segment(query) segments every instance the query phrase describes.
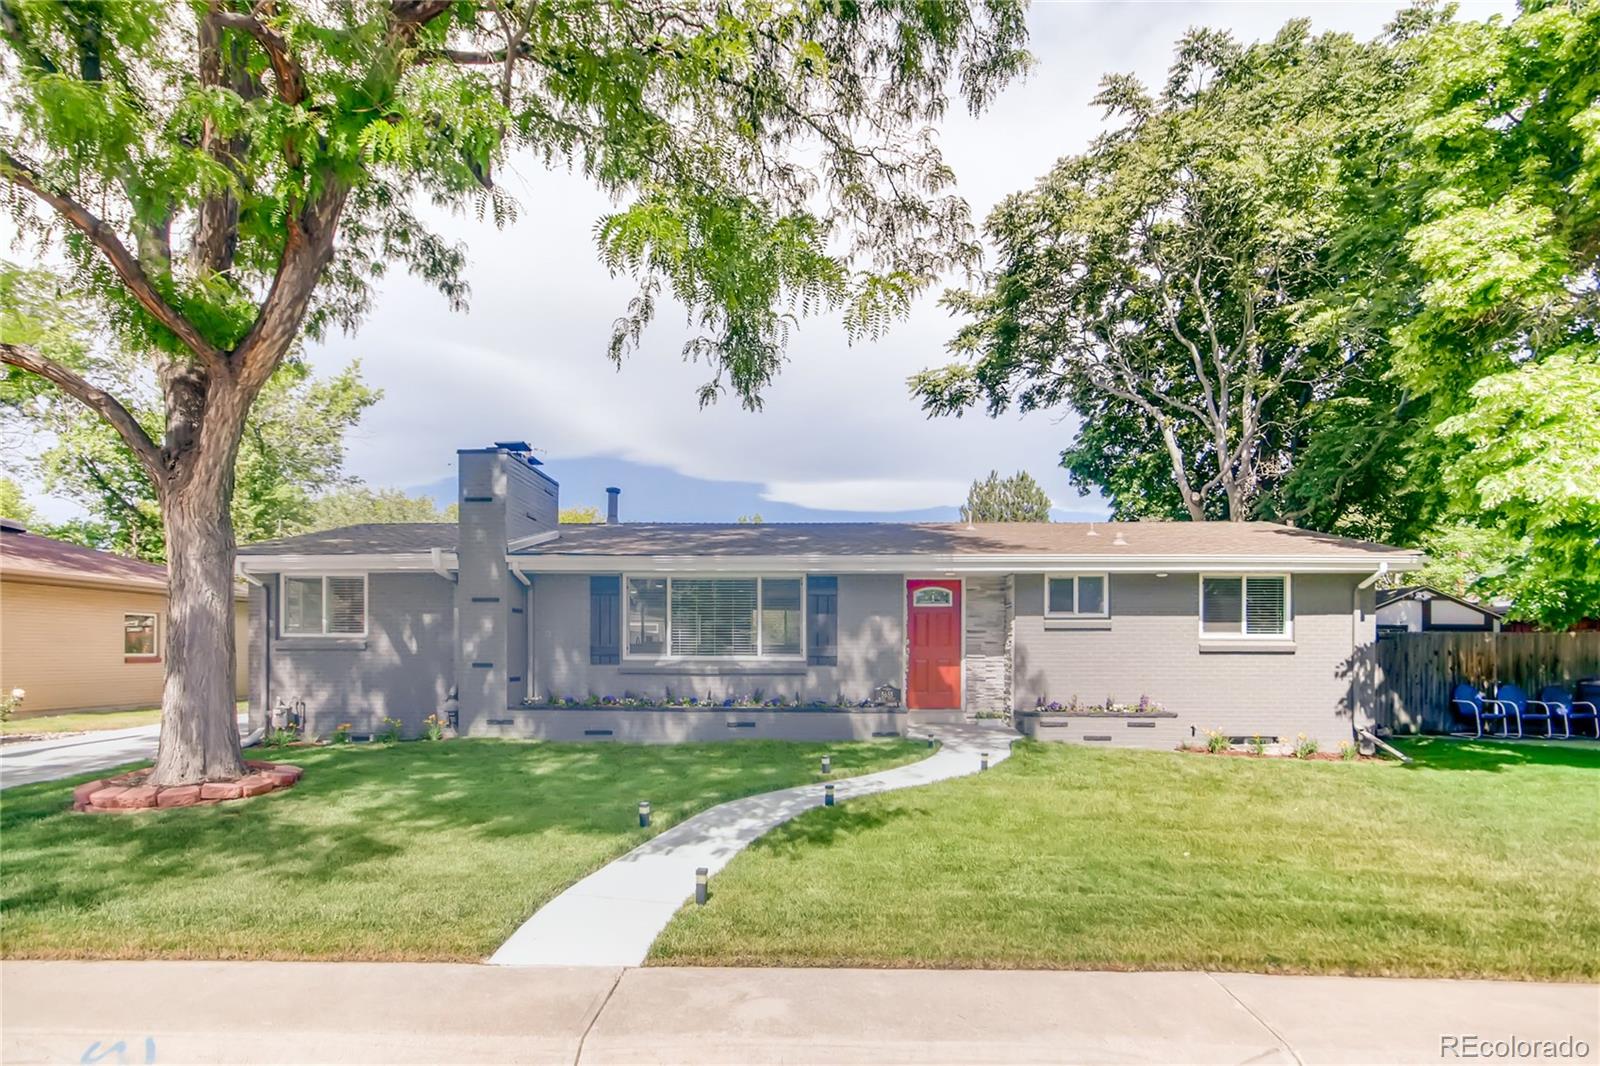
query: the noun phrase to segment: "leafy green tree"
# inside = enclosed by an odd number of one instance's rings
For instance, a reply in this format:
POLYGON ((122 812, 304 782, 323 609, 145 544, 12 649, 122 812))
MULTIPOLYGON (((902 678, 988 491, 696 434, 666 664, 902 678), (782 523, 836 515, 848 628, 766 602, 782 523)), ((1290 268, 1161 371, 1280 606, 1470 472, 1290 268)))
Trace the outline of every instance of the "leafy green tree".
POLYGON ((959 510, 962 522, 1050 522, 1051 499, 1027 471, 1020 471, 1009 477, 1001 478, 997 471, 991 471, 987 478, 976 480, 970 486, 966 502, 959 510))
POLYGON ((1594 399, 1600 386, 1600 52, 1600 4, 1530 3, 1511 21, 1403 23, 1395 48, 1408 74, 1404 88, 1351 139, 1344 161, 1349 221, 1339 239, 1338 273, 1349 280, 1335 293, 1347 337, 1368 352, 1361 376, 1312 408, 1313 439, 1287 489, 1293 505, 1316 527, 1426 545, 1477 595, 1512 597, 1519 614, 1554 626, 1600 612, 1600 559, 1594 457, 1600 454, 1600 426, 1594 399))
POLYGON ((31 529, 39 525, 38 513, 28 501, 20 485, 10 477, 0 476, 0 517, 11 519, 31 529))
POLYGON ((736 524, 764 524, 764 518, 759 512, 748 515, 741 515, 737 517, 736 524))
MULTIPOLYGON (((312 496, 342 484, 346 434, 382 395, 362 383, 358 363, 326 379, 313 378, 304 362, 292 357, 283 361, 260 393, 248 417, 238 451, 230 513, 236 536, 249 543, 302 531, 312 516, 312 496)), ((77 503, 89 516, 50 528, 49 534, 99 549, 161 562, 167 557, 161 510, 155 487, 127 442, 91 410, 35 375, 15 375, 0 384, 0 409, 7 412, 9 431, 27 435, 17 462, 32 468, 48 493, 77 503)), ((51 347, 55 361, 121 400, 143 427, 160 425, 162 400, 150 360, 120 348, 92 319, 92 301, 47 271, 0 263, 0 340, 51 347)))
POLYGON ((621 204, 596 230, 606 263, 640 278, 640 291, 612 338, 615 356, 637 341, 664 289, 691 308, 702 333, 687 351, 711 366, 702 402, 729 388, 752 407, 780 365, 786 329, 796 315, 836 306, 855 334, 875 331, 941 272, 975 257, 967 213, 925 125, 945 111, 952 83, 975 111, 1027 63, 1020 3, 846 4, 822 2, 736 7, 674 2, 359 0, 325 6, 291 0, 82 3, 7 0, 0 23, 7 59, 0 169, 17 223, 58 246, 130 351, 153 351, 163 403, 158 424, 146 425, 124 402, 35 347, 0 341, 0 360, 66 391, 110 423, 156 487, 166 534, 171 589, 162 738, 152 781, 165 786, 242 773, 232 702, 232 500, 236 458, 250 409, 301 336, 356 326, 370 303, 372 282, 393 264, 428 279, 454 307, 464 304, 463 251, 429 229, 412 209, 417 196, 510 219, 514 204, 492 175, 513 150, 583 174, 621 204))
POLYGON ((309 519, 294 532, 310 532, 363 524, 388 523, 455 522, 459 506, 454 503, 440 509, 432 497, 424 495, 413 497, 395 488, 375 489, 357 484, 337 489, 311 501, 309 519))
POLYGON ((598 507, 594 506, 561 508, 557 517, 560 524, 595 524, 601 522, 601 517, 598 507))
POLYGON ((1032 190, 1009 197, 989 216, 988 233, 998 249, 999 265, 979 290, 949 293, 945 303, 969 319, 950 346, 964 361, 913 377, 912 390, 932 413, 958 413, 981 402, 995 415, 1016 401, 1023 410, 1071 404, 1089 424, 1062 462, 1079 486, 1104 490, 1120 517, 1250 518, 1276 510, 1273 494, 1303 437, 1301 413, 1304 401, 1339 378, 1347 361, 1336 339, 1307 319, 1315 297, 1329 285, 1328 244, 1341 207, 1334 147, 1347 123, 1369 110, 1395 77, 1382 49, 1335 33, 1313 37, 1305 21, 1293 21, 1270 42, 1242 48, 1224 33, 1196 29, 1181 41, 1165 87, 1154 96, 1128 75, 1106 78, 1096 102, 1119 122, 1084 153, 1064 158, 1032 190))

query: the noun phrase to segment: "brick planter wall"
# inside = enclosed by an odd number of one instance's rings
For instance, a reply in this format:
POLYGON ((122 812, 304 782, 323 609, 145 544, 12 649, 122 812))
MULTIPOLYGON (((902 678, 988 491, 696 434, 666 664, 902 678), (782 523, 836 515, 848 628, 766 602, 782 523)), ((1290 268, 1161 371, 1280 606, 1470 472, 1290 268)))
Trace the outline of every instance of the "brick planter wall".
POLYGON ((300 767, 260 761, 246 761, 251 773, 235 781, 161 787, 144 784, 149 771, 145 770, 84 783, 73 789, 73 810, 88 813, 126 813, 135 811, 204 805, 256 796, 292 787, 304 773, 300 767))
POLYGON ((1124 713, 1058 712, 1020 711, 1014 716, 1018 729, 1025 735, 1041 741, 1156 750, 1172 750, 1192 739, 1190 727, 1171 712, 1124 713))

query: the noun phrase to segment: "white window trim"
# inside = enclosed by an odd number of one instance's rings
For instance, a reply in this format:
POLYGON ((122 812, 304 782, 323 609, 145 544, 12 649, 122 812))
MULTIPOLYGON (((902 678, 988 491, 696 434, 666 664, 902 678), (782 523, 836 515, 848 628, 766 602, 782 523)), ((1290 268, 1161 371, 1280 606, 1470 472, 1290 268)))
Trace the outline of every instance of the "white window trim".
POLYGON ((1229 641, 1292 642, 1294 621, 1292 578, 1291 573, 1221 572, 1203 572, 1197 575, 1197 630, 1202 641, 1229 641), (1285 625, 1282 634, 1247 633, 1248 605, 1244 582, 1248 578, 1280 578, 1284 581, 1285 597, 1285 625), (1238 579, 1241 583, 1241 615, 1238 632, 1206 630, 1204 611, 1204 584, 1207 579, 1238 579))
POLYGON ((806 574, 709 572, 704 574, 692 571, 675 574, 645 573, 623 573, 620 594, 623 631, 621 645, 622 660, 652 663, 719 664, 793 662, 805 663, 807 659, 805 619, 808 601, 808 579, 806 574), (676 578, 691 580, 753 580, 757 581, 756 596, 756 627, 757 653, 753 656, 680 656, 671 654, 672 610, 672 581, 676 578), (762 650, 763 635, 760 616, 766 579, 800 580, 801 647, 797 655, 768 655, 762 650), (663 639, 664 650, 660 653, 630 652, 627 605, 629 581, 634 580, 666 580, 666 618, 663 639))
POLYGON ((1105 572, 1089 571, 1058 571, 1044 573, 1044 596, 1045 618, 1109 618, 1110 592, 1109 574, 1105 572), (1102 582, 1102 610, 1098 612, 1082 612, 1078 610, 1078 588, 1077 579, 1083 577, 1099 577, 1102 582), (1074 579, 1073 605, 1075 610, 1068 612, 1050 611, 1049 606, 1050 580, 1055 579, 1068 579, 1074 579))
POLYGON ((158 612, 145 610, 124 610, 124 649, 123 656, 125 662, 147 662, 160 659, 162 653, 161 640, 162 632, 161 617, 158 612), (126 650, 126 622, 128 617, 146 617, 152 620, 153 651, 149 653, 131 653, 126 650))
POLYGON ((277 626, 279 639, 316 639, 323 638, 358 640, 367 638, 370 628, 370 601, 369 576, 367 572, 328 571, 313 573, 279 573, 278 578, 277 626), (286 602, 283 589, 285 578, 302 579, 320 579, 323 585, 322 604, 321 632, 293 632, 285 630, 286 612, 286 602), (363 592, 363 629, 358 633, 329 633, 327 613, 330 601, 327 590, 327 578, 350 578, 361 577, 363 592))

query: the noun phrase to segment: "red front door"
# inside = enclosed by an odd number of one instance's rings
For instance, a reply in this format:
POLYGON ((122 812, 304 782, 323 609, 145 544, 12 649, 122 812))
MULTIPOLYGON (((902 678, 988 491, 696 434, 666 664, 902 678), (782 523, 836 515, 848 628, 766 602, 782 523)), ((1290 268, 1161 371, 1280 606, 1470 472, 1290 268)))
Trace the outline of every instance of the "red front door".
POLYGON ((962 643, 961 614, 961 583, 956 580, 907 580, 908 657, 906 706, 910 709, 958 709, 961 704, 960 694, 962 643))

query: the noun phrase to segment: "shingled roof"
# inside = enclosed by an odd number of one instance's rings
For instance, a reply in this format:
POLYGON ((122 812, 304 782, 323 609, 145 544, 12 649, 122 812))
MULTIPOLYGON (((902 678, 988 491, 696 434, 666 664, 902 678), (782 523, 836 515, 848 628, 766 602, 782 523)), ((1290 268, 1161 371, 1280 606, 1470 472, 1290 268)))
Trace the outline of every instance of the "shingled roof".
POLYGON ((11 580, 133 589, 165 593, 167 589, 166 567, 137 559, 96 550, 29 532, 13 523, 0 524, 0 577, 11 580))
MULTIPOLYGON (((562 525, 557 538, 519 551, 524 556, 695 557, 934 555, 966 556, 1153 557, 1294 557, 1330 561, 1405 560, 1417 555, 1414 551, 1323 534, 1267 522, 1082 522, 1078 523, 635 523, 562 525)), ((457 549, 457 526, 452 523, 405 523, 348 527, 241 548, 241 555, 336 555, 410 553, 457 549)))

